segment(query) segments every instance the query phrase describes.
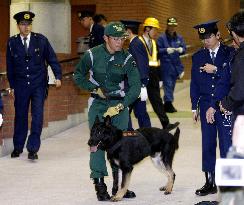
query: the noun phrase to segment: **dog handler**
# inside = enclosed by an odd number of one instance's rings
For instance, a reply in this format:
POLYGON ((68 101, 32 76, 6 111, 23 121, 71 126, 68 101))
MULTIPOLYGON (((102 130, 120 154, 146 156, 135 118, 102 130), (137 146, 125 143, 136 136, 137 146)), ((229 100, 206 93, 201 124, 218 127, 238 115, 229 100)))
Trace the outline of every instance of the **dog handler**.
MULTIPOLYGON (((129 116, 128 106, 136 100, 140 94, 141 86, 139 74, 136 63, 131 55, 122 48, 126 35, 125 29, 122 23, 118 22, 111 22, 105 27, 104 36, 105 43, 91 49, 86 52, 77 66, 74 75, 74 80, 79 87, 89 91, 94 99, 89 108, 88 115, 89 124, 90 130, 94 122, 97 115, 102 121, 102 117, 108 115, 112 117, 112 124, 118 128, 127 131, 129 116), (126 77, 128 80, 128 90, 124 91, 124 81, 126 77), (90 79, 86 78, 88 74, 90 74, 90 79)), ((100 149, 93 153, 91 149, 90 160, 91 175, 90 176, 94 181, 98 201, 105 201, 110 199, 104 179, 104 176, 108 175, 105 158, 105 152, 100 149)), ((135 197, 134 192, 128 190, 124 197, 130 198, 135 197)), ((113 169, 113 176, 117 177, 118 170, 113 169)), ((118 190, 113 190, 114 195, 118 190)))

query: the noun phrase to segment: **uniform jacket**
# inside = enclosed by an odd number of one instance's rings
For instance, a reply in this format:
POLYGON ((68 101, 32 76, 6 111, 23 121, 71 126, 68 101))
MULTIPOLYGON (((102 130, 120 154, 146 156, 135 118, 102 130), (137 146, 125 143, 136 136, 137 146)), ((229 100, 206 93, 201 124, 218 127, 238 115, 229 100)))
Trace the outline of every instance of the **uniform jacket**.
POLYGON ((56 55, 47 38, 41 34, 31 32, 31 34, 29 46, 28 51, 28 55, 26 55, 24 46, 21 40, 20 34, 10 37, 8 41, 6 58, 7 66, 7 75, 9 82, 11 88, 13 89, 17 86, 21 85, 22 86, 47 86, 47 64, 50 65, 55 75, 56 79, 61 79, 62 75, 60 65, 57 60, 56 55))
POLYGON ((231 72, 231 62, 235 53, 234 47, 233 50, 230 54, 228 63, 224 64, 223 65, 223 71, 221 74, 220 79, 216 85, 216 87, 214 91, 214 95, 213 99, 211 103, 211 107, 215 108, 215 109, 219 107, 219 102, 224 99, 223 98, 227 96, 230 90, 231 72))
POLYGON ((229 58, 233 50, 234 49, 229 47, 222 44, 220 44, 220 47, 216 56, 214 65, 217 67, 217 71, 214 75, 214 73, 210 73, 202 72, 200 69, 200 67, 204 66, 206 63, 213 64, 210 54, 208 49, 201 49, 195 53, 192 57, 191 83, 190 84, 190 94, 192 105, 192 110, 196 110, 198 102, 200 99, 209 102, 209 106, 211 106, 211 101, 213 101, 216 84, 217 84, 221 77, 221 76, 225 69, 222 67, 225 67, 229 62, 229 58))
POLYGON ((104 32, 104 27, 98 24, 93 24, 92 30, 89 35, 89 47, 92 48, 99 45, 104 43, 104 38, 103 40, 104 32))
POLYGON ((186 52, 186 45, 181 35, 175 33, 175 36, 173 37, 166 33, 160 35, 157 41, 159 56, 161 67, 162 71, 163 69, 164 75, 179 75, 183 69, 183 64, 181 63, 180 56, 186 52), (175 48, 183 47, 183 53, 175 52, 171 53, 173 54, 168 54, 166 49, 170 47, 175 48))
POLYGON ((77 66, 74 75, 74 80, 78 86, 91 92, 95 89, 99 87, 106 91, 109 96, 119 96, 117 95, 124 97, 122 104, 127 107, 137 99, 140 93, 141 84, 138 70, 135 61, 132 56, 128 52, 124 50, 110 54, 106 48, 105 44, 102 44, 91 49, 86 52, 77 66), (124 81, 128 78, 128 91, 123 96, 123 92, 125 92, 124 81), (89 72, 93 80, 87 79, 89 72), (90 56, 92 52, 92 57, 90 56))
POLYGON ((231 76, 230 87, 230 91, 227 97, 226 96, 222 102, 221 102, 224 108, 228 110, 229 111, 233 111, 235 115, 244 114, 244 71, 243 67, 244 63, 244 42, 242 42, 239 49, 237 50, 235 55, 232 61, 231 62, 232 71, 231 76))
POLYGON ((144 45, 143 44, 140 39, 136 35, 130 43, 129 47, 129 51, 132 55, 136 62, 140 75, 141 83, 146 86, 149 78, 149 62, 147 52, 144 45))

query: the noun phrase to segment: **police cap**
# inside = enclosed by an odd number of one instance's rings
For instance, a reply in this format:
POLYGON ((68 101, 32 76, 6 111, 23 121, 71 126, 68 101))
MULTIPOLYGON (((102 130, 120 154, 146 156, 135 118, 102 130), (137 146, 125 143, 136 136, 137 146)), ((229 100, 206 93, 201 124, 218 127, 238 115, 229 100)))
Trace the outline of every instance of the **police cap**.
POLYGON ((139 26, 141 23, 141 22, 134 20, 120 20, 124 25, 126 28, 139 28, 139 26))
POLYGON ((82 10, 84 11, 79 11, 78 14, 78 16, 80 20, 86 17, 93 17, 94 16, 94 12, 93 12, 89 10, 82 10))
POLYGON ((172 26, 177 26, 178 25, 177 20, 175 17, 171 17, 167 19, 167 25, 172 26))
POLYGON ((122 37, 127 36, 124 25, 120 22, 111 22, 105 27, 104 34, 104 35, 109 36, 118 37, 122 37))
POLYGON ((199 38, 201 39, 205 39, 209 38, 212 34, 216 34, 218 32, 218 28, 217 26, 218 20, 211 20, 213 21, 209 21, 195 26, 193 27, 198 30, 199 38))
POLYGON ((128 28, 132 30, 134 34, 135 33, 138 34, 139 27, 141 23, 141 22, 134 20, 119 20, 124 24, 125 28, 128 28))
POLYGON ((34 17, 35 17, 35 14, 29 11, 23 11, 18 13, 17 13, 12 17, 17 21, 17 25, 18 24, 23 21, 30 23, 32 22, 34 17))

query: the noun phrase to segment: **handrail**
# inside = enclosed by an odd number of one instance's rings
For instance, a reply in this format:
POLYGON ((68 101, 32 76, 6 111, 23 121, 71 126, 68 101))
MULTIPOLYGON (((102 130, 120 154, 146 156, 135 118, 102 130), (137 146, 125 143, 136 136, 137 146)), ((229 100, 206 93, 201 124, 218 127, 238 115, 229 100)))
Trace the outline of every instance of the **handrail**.
POLYGON ((71 62, 72 61, 80 59, 80 57, 78 56, 75 57, 62 60, 59 61, 60 64, 63 63, 71 62))

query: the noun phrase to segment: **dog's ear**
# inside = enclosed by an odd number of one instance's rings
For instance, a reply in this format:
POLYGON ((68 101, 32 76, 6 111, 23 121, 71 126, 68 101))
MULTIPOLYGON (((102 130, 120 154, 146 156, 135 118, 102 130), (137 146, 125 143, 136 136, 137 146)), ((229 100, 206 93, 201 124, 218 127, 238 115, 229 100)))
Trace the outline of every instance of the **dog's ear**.
POLYGON ((104 120, 106 126, 110 126, 111 124, 111 117, 108 115, 107 115, 104 120))
POLYGON ((97 115, 95 119, 95 123, 94 121, 95 124, 100 123, 100 121, 98 115, 97 115))

